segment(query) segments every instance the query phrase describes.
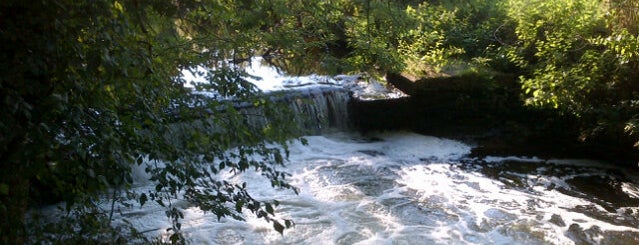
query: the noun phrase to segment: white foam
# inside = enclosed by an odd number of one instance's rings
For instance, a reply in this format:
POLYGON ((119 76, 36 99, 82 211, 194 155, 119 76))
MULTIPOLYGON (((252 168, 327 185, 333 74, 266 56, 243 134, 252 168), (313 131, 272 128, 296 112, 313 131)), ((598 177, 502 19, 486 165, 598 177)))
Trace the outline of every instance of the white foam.
POLYGON ((501 156, 487 156, 482 159, 486 162, 492 163, 495 162, 512 161, 523 162, 534 163, 538 163, 546 161, 546 160, 538 158, 539 157, 528 157, 508 156, 505 157, 501 156))
MULTIPOLYGON (((266 201, 277 199, 282 204, 276 208, 276 217, 295 220, 295 228, 285 230, 283 236, 272 229, 272 225, 247 213, 247 223, 224 218, 219 221, 211 213, 204 213, 185 202, 173 203, 185 213, 182 229, 193 244, 425 244, 575 244, 567 234, 574 223, 584 230, 598 227, 602 232, 617 231, 639 233, 639 229, 601 220, 579 208, 588 206, 596 213, 622 217, 627 213, 639 211, 638 207, 625 207, 611 213, 603 207, 584 198, 567 195, 562 189, 570 189, 565 177, 542 175, 552 164, 527 173, 511 171, 505 173, 526 180, 522 188, 513 187, 503 180, 482 174, 481 170, 500 162, 495 159, 482 168, 460 163, 460 159, 471 152, 469 146, 457 141, 409 133, 389 133, 360 137, 346 132, 331 135, 306 137, 308 145, 293 141, 290 146, 290 161, 284 169, 293 175, 288 180, 301 190, 297 196, 291 190, 272 189, 261 175, 252 172, 236 176, 226 172, 220 176, 236 183, 246 182, 253 197, 266 201)), ((164 234, 165 229, 171 226, 158 204, 149 203, 141 209, 123 209, 125 217, 151 237, 164 234)), ((621 187, 625 193, 634 198, 639 197, 639 188, 636 183, 623 182, 621 187)), ((605 239, 594 235, 590 240, 605 239)), ((153 186, 142 186, 140 191, 153 186)))
MULTIPOLYGON (((243 78, 254 84, 260 91, 269 92, 287 90, 292 90, 311 89, 315 87, 337 87, 344 88, 353 92, 353 96, 364 100, 390 98, 397 98, 406 96, 400 90, 388 88, 375 79, 370 78, 364 79, 362 75, 341 75, 331 76, 314 74, 301 76, 288 75, 271 66, 265 65, 263 57, 253 57, 247 66, 242 69, 249 75, 243 78)), ((185 87, 189 88, 193 88, 198 84, 202 84, 207 83, 207 68, 200 66, 192 67, 193 73, 188 69, 182 69, 180 78, 186 81, 185 87)), ((193 91, 197 94, 214 98, 220 98, 219 92, 211 91, 193 91)))
MULTIPOLYGON (((226 239, 238 239, 242 244, 285 243, 296 243, 300 241, 320 240, 325 241, 351 241, 366 244, 392 240, 394 234, 403 229, 401 223, 379 204, 377 196, 371 196, 357 184, 361 175, 349 176, 348 172, 363 169, 368 173, 374 173, 380 168, 397 165, 409 161, 415 163, 421 158, 451 159, 468 153, 470 148, 459 142, 409 133, 385 134, 376 136, 384 141, 363 142, 359 139, 349 139, 356 136, 345 134, 336 134, 328 137, 320 136, 306 137, 310 145, 303 145, 296 141, 290 147, 291 155, 287 170, 294 175, 289 180, 300 189, 300 195, 295 195, 289 190, 274 190, 268 185, 263 185, 266 179, 258 174, 250 172, 242 175, 220 174, 236 183, 249 182, 249 191, 256 198, 264 200, 279 199, 282 204, 277 209, 279 218, 292 218, 299 224, 294 228, 286 231, 283 237, 273 230, 271 225, 248 214, 247 224, 223 218, 219 223, 212 214, 204 213, 186 204, 181 207, 185 213, 183 230, 193 242, 200 244, 214 244, 226 239), (361 151, 376 151, 384 154, 375 156, 361 151), (346 176, 334 176, 344 170, 346 176)), ((149 203, 140 211, 126 211, 123 216, 135 219, 133 223, 150 234, 161 234, 170 224, 159 206, 149 203)), ((386 199, 397 195, 380 193, 386 199)), ((391 178, 388 189, 392 190, 394 184, 391 178)))

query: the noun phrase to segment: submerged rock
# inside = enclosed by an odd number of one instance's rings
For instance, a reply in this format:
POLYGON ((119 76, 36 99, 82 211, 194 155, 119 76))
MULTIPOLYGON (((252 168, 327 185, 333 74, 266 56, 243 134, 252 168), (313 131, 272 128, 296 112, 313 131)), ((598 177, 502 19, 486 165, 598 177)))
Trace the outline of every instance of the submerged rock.
POLYGON ((550 222, 561 227, 565 227, 566 225, 566 224, 563 219, 562 219, 560 215, 554 214, 553 214, 550 219, 549 222, 550 222))

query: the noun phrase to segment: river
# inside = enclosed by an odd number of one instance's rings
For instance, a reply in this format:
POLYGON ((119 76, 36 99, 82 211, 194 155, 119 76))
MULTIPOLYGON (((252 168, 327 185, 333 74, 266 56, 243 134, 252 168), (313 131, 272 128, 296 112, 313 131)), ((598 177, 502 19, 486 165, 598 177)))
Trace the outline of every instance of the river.
MULTIPOLYGON (((304 137, 308 141, 307 145, 291 141, 289 162, 281 169, 291 174, 289 182, 299 188, 299 195, 290 190, 273 189, 265 178, 253 172, 237 175, 222 173, 219 177, 238 183, 246 182, 253 197, 265 201, 279 200, 275 217, 294 220, 295 225, 280 235, 270 224, 246 212, 246 222, 223 218, 202 211, 185 201, 177 201, 174 205, 185 213, 181 229, 192 244, 639 244, 639 171, 585 159, 542 159, 531 156, 471 156, 472 145, 459 141, 405 132, 394 132, 359 134, 342 128, 304 137)), ((254 81, 263 91, 322 86, 347 88, 359 98, 402 97, 397 91, 386 91, 377 83, 364 83, 356 76, 340 76, 336 77, 310 76, 299 78, 280 76, 272 69, 250 66, 248 70, 267 79, 254 81)), ((150 238, 166 235, 166 229, 172 227, 163 208, 150 201, 142 207, 117 207, 116 220, 126 219, 150 238)), ((327 90, 318 94, 311 94, 313 105, 327 107, 306 111, 335 113, 341 107, 348 96, 340 96, 324 99, 327 90)), ((134 188, 139 194, 155 187, 140 172, 134 188)), ((345 117, 339 113, 330 117, 345 117)))
MULTIPOLYGON (((185 203, 178 204, 186 212, 182 230, 193 244, 635 244, 639 243, 639 180, 637 171, 613 167, 596 161, 489 156, 481 158, 468 158, 472 146, 457 141, 403 132, 362 135, 346 132, 337 132, 326 135, 305 137, 309 145, 292 142, 290 161, 284 169, 292 174, 289 181, 300 189, 299 196, 289 190, 276 190, 267 185, 264 178, 254 173, 222 176, 238 183, 247 182, 253 197, 262 200, 280 200, 275 217, 292 219, 296 224, 281 235, 269 224, 248 214, 246 222, 217 218, 185 203)), ((141 230, 152 230, 159 234, 170 226, 162 208, 148 204, 142 209, 122 214, 141 230)))
MULTIPOLYGON (((270 224, 249 214, 246 222, 223 218, 220 222, 211 213, 205 213, 185 202, 180 204, 185 214, 182 230, 193 244, 639 244, 639 171, 585 159, 540 159, 533 156, 489 156, 471 157, 472 145, 457 141, 405 132, 374 133, 363 135, 344 129, 320 135, 306 136, 308 146, 295 141, 290 144, 290 161, 283 169, 291 174, 290 183, 299 188, 299 195, 290 190, 276 190, 267 185, 264 178, 254 173, 219 176, 239 183, 246 182, 252 195, 259 200, 278 200, 280 204, 276 210, 276 217, 290 219, 296 223, 293 228, 285 230, 283 236, 275 231, 270 224)), ((274 69, 262 66, 257 59, 246 70, 265 79, 252 81, 262 89, 267 91, 318 86, 338 86, 347 88, 360 98, 366 99, 402 97, 402 93, 387 90, 376 82, 363 83, 355 76, 326 77, 313 75, 293 78, 281 75, 274 69)), ((151 204, 140 210, 122 213, 124 217, 130 220, 141 230, 151 231, 156 236, 170 226, 162 208, 151 204)), ((345 105, 333 104, 327 108, 341 107, 345 105)), ((153 187, 140 185, 141 190, 153 187)), ((325 108, 311 111, 329 111, 325 108)))

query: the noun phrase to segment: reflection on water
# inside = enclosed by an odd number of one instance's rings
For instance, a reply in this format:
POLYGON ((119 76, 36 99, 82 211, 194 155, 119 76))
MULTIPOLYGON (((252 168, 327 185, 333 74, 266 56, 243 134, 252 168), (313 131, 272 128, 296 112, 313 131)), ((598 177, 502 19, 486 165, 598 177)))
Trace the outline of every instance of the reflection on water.
MULTIPOLYGON (((267 200, 278 199, 281 203, 276 214, 280 217, 293 219, 297 225, 280 235, 265 222, 249 215, 247 223, 224 219, 218 222, 214 215, 203 213, 187 204, 183 205, 186 215, 183 229, 194 244, 590 244, 639 244, 639 174, 634 170, 621 169, 583 160, 552 160, 488 157, 480 159, 465 158, 471 147, 459 142, 409 133, 381 134, 366 138, 345 133, 338 134, 308 137, 309 145, 294 143, 291 147, 291 161, 285 169, 293 174, 291 181, 301 190, 298 196, 289 191, 271 189, 259 175, 226 176, 237 182, 247 182, 251 192, 256 198, 267 200)), ((144 217, 136 216, 134 223, 162 225, 158 220, 164 220, 162 211, 147 207, 144 217)))

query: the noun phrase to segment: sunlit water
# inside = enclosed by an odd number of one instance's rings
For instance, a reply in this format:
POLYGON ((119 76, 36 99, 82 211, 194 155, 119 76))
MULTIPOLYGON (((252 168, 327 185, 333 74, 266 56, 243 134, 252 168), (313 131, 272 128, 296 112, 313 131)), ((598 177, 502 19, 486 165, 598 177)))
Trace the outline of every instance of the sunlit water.
MULTIPOLYGON (((408 133, 393 133, 364 136, 347 133, 335 133, 330 135, 307 137, 309 144, 303 145, 297 142, 292 143, 290 161, 284 169, 292 174, 290 181, 301 190, 298 196, 289 190, 275 190, 259 175, 252 173, 235 176, 224 176, 240 183, 247 182, 254 197, 261 200, 279 200, 281 204, 276 210, 276 217, 293 219, 296 225, 281 235, 269 224, 248 214, 248 222, 225 219, 218 221, 214 215, 203 212, 185 202, 177 204, 186 213, 182 229, 193 244, 588 244, 639 244, 639 189, 637 173, 586 160, 544 160, 533 158, 510 158, 488 157, 481 159, 467 158, 472 147, 456 141, 408 133)), ((125 210, 123 216, 151 236, 161 235, 169 225, 162 209, 148 204, 141 209, 125 210)))
MULTIPOLYGON (((515 157, 495 157, 469 158, 472 147, 461 142, 404 132, 363 135, 349 132, 340 132, 316 136, 307 136, 308 146, 292 141, 290 160, 282 169, 290 173, 289 181, 300 190, 298 196, 290 190, 273 189, 265 178, 253 172, 237 175, 228 174, 220 176, 238 183, 246 182, 253 197, 266 201, 278 200, 280 204, 276 210, 276 218, 292 219, 296 224, 282 235, 273 229, 272 225, 247 213, 245 222, 224 218, 220 220, 213 214, 203 212, 187 202, 178 200, 175 204, 185 215, 181 230, 192 244, 639 244, 639 175, 637 171, 586 160, 551 160, 515 157)), ((310 76, 293 78, 280 74, 276 70, 258 65, 250 65, 246 70, 265 79, 252 81, 263 91, 325 87, 343 87, 361 99, 392 98, 404 95, 358 76, 310 76)), ((165 214, 165 209, 150 201, 142 207, 114 207, 121 212, 115 220, 126 219, 150 238, 161 237, 171 225, 165 214)), ((346 102, 322 98, 326 94, 322 91, 311 94, 313 105, 322 104, 327 112, 343 106, 346 102)), ((141 193, 153 188, 140 170, 135 189, 141 193)), ((195 80, 199 78, 185 74, 186 79, 195 80)), ((348 99, 348 96, 332 96, 336 98, 348 99)))
MULTIPOLYGON (((261 57, 254 57, 243 69, 249 76, 244 78, 253 84, 260 90, 264 92, 269 92, 287 90, 306 90, 321 87, 337 87, 347 89, 352 92, 354 97, 364 100, 378 99, 397 98, 406 96, 405 94, 396 89, 386 87, 379 82, 364 74, 330 76, 313 74, 305 76, 290 76, 273 67, 266 65, 261 57)), ((193 69, 195 73, 184 69, 181 74, 183 79, 187 80, 186 87, 193 88, 195 84, 206 83, 206 69, 200 66, 193 69)), ((201 91, 197 92, 215 97, 217 93, 210 91, 201 91)))
MULTIPOLYGON (((290 160, 283 169, 292 174, 289 181, 300 190, 298 196, 290 190, 273 190, 266 179, 255 173, 219 176, 239 183, 246 182, 253 197, 266 201, 278 200, 280 204, 276 210, 276 218, 292 219, 296 225, 280 234, 273 229, 272 225, 247 213, 247 223, 225 218, 218 221, 215 215, 203 212, 182 200, 175 204, 186 214, 181 229, 193 244, 639 244, 639 173, 633 169, 623 169, 606 164, 587 160, 561 160, 515 157, 495 157, 469 158, 471 146, 457 141, 403 132, 363 135, 347 132, 342 132, 319 136, 307 136, 308 145, 292 142, 290 160)), ((359 99, 392 98, 404 96, 375 82, 367 81, 360 76, 323 76, 289 77, 272 68, 261 66, 258 57, 245 70, 264 79, 251 81, 264 91, 314 88, 325 86, 335 86, 348 89, 359 99)), ((163 208, 148 202, 143 208, 124 209, 121 215, 150 237, 161 236, 170 225, 163 208)), ((142 192, 152 187, 139 178, 137 190, 142 192)), ((331 101, 333 109, 343 104, 331 101)))

